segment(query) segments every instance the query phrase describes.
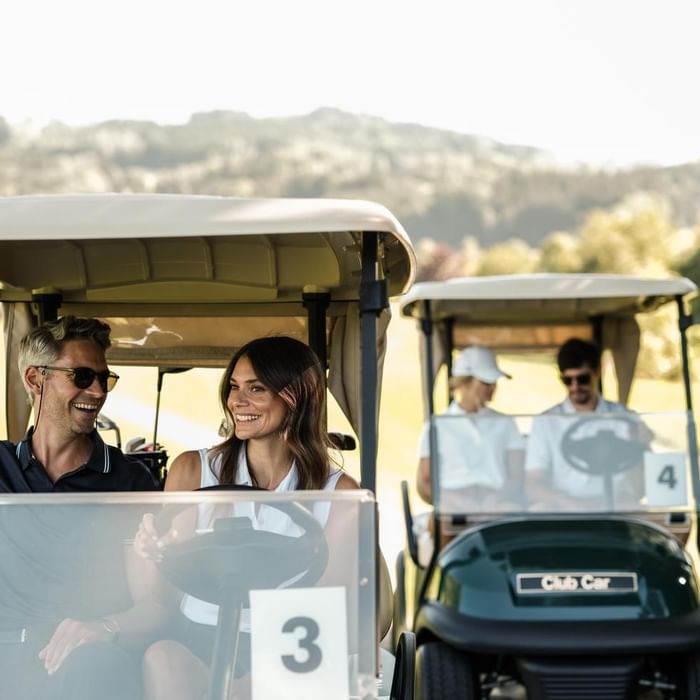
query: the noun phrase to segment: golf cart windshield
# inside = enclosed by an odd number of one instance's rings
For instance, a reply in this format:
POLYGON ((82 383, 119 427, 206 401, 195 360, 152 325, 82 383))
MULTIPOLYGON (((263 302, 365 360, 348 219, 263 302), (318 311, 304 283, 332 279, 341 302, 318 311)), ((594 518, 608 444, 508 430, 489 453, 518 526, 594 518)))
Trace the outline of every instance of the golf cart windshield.
POLYGON ((434 505, 439 513, 468 518, 476 515, 552 513, 683 513, 693 508, 687 431, 688 415, 684 412, 636 414, 632 412, 552 413, 536 416, 506 416, 486 409, 477 414, 445 414, 433 417, 427 435, 431 440, 434 505))
MULTIPOLYGON (((203 491, 174 494, 98 494, 74 495, 50 494, 4 497, 0 506, 0 627, 7 650, 31 647, 36 663, 23 666, 21 678, 3 677, 3 695, 18 700, 49 696, 52 682, 60 683, 60 665, 50 676, 37 654, 47 646, 62 621, 69 619, 98 624, 103 620, 122 645, 134 645, 141 652, 161 640, 176 640, 197 653, 210 654, 211 685, 208 697, 224 697, 217 691, 235 658, 236 698, 278 698, 282 687, 288 698, 376 698, 375 529, 374 497, 367 491, 299 492, 293 496, 255 491, 203 491), (152 518, 165 544, 158 559, 140 557, 134 543, 144 516, 152 518), (174 626, 178 607, 195 624, 174 626), (209 641, 203 651, 201 629, 209 641)), ((141 663, 132 664, 133 677, 119 680, 141 697, 141 663)), ((66 664, 87 658, 75 648, 62 662, 66 664)), ((91 688, 100 688, 103 678, 87 679, 91 688)))

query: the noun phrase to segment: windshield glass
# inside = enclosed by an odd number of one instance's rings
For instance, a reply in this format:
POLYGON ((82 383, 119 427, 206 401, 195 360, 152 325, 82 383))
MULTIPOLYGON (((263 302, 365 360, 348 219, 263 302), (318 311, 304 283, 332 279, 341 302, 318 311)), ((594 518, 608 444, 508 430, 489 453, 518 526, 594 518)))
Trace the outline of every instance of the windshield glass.
POLYGON ((375 502, 366 491, 279 494, 245 490, 184 493, 3 496, 0 511, 0 638, 3 696, 19 700, 42 697, 70 697, 70 687, 106 688, 101 698, 141 697, 144 684, 174 683, 190 689, 193 700, 205 697, 229 697, 224 686, 231 678, 233 697, 278 698, 281 686, 289 698, 375 697, 376 624, 375 603, 375 502))
POLYGON ((688 444, 688 414, 684 412, 639 414, 626 411, 614 413, 550 413, 537 416, 505 416, 487 408, 476 414, 445 414, 432 418, 431 441, 437 449, 431 464, 433 499, 436 510, 445 514, 470 516, 512 513, 683 513, 693 507, 688 444))

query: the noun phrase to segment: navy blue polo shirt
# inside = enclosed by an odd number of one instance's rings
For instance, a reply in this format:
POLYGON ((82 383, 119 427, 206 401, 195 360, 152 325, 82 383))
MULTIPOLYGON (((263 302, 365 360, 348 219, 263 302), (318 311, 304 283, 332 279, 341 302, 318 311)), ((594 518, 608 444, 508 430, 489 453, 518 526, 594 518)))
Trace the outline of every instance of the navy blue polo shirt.
POLYGON ((34 456, 31 449, 32 427, 21 442, 0 441, 0 492, 9 493, 88 492, 152 491, 158 489, 158 485, 146 466, 142 462, 126 456, 116 447, 105 444, 96 430, 90 436, 93 442, 93 449, 88 461, 74 470, 60 477, 55 483, 51 481, 43 465, 34 456))

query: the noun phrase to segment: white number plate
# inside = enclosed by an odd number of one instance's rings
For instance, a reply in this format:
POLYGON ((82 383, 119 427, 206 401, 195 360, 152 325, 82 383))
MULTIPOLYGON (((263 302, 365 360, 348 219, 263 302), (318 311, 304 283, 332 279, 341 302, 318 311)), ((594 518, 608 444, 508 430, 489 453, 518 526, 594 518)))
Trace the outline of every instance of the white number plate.
POLYGON ((647 505, 659 507, 682 506, 687 504, 687 489, 685 455, 679 452, 653 453, 647 451, 644 456, 645 490, 647 501, 647 505))
POLYGON ((282 589, 251 591, 250 595, 252 671, 252 700, 278 700, 282 697, 292 700, 323 700, 349 697, 346 603, 346 591, 341 586, 328 588, 282 589))

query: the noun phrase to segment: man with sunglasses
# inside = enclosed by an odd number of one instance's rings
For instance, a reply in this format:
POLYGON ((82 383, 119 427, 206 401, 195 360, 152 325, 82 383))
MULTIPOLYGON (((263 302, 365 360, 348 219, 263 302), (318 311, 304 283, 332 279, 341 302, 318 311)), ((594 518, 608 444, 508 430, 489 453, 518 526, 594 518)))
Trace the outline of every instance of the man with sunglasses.
MULTIPOLYGON (((594 437, 603 429, 619 434, 620 440, 631 440, 630 423, 606 422, 608 414, 623 414, 635 416, 622 404, 604 399, 599 390, 601 373, 599 349, 592 343, 578 338, 573 338, 566 341, 559 349, 557 360, 561 381, 567 392, 567 398, 544 412, 542 416, 534 419, 528 440, 525 463, 528 496, 532 508, 542 510, 565 510, 595 507, 603 507, 603 481, 601 476, 574 469, 562 453, 562 442, 569 427, 573 426, 577 418, 589 416, 590 420, 577 431, 576 437, 594 437), (599 415, 601 420, 594 420, 599 415)), ((625 473, 619 477, 629 480, 625 473)))
MULTIPOLYGON (((134 575, 144 576, 130 561, 131 547, 124 538, 135 532, 140 517, 131 510, 92 504, 53 506, 41 504, 20 508, 12 504, 0 511, 0 670, 3 697, 87 700, 99 695, 102 700, 140 697, 141 689, 139 679, 140 657, 132 648, 135 631, 153 619, 146 586, 134 587, 134 575)), ((105 354, 110 345, 110 327, 96 319, 67 316, 34 329, 21 340, 18 366, 34 411, 34 425, 21 442, 0 441, 0 493, 151 491, 158 487, 145 465, 126 457, 118 448, 106 445, 95 429, 96 420, 110 390, 114 387, 119 377, 108 368, 105 354)))
POLYGON ((34 410, 34 425, 22 441, 16 444, 6 442, 0 443, 0 492, 85 492, 154 490, 157 486, 147 469, 142 463, 126 458, 118 448, 105 445, 96 430, 95 422, 109 392, 113 389, 119 377, 108 369, 105 354, 110 345, 110 327, 96 319, 67 316, 34 329, 21 340, 18 365, 25 387, 34 410))

